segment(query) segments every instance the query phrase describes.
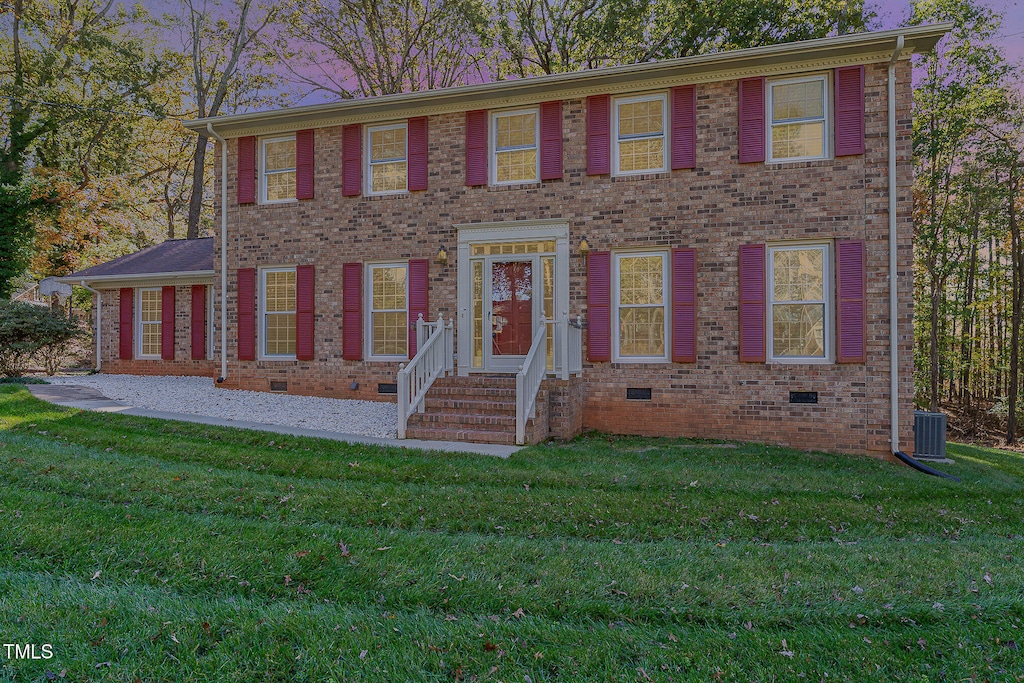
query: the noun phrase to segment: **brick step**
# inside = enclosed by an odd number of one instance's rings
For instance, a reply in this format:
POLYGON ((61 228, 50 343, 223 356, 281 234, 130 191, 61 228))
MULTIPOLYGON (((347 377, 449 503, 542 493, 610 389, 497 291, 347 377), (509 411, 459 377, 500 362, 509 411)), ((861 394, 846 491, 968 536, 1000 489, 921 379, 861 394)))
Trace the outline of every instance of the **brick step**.
POLYGON ((437 412, 426 412, 409 415, 408 425, 424 426, 429 425, 435 425, 442 427, 480 429, 515 429, 516 419, 515 415, 488 415, 461 413, 437 412))
POLYGON ((423 428, 410 426, 407 429, 406 436, 410 439, 449 441, 464 441, 462 442, 514 445, 515 439, 514 428, 511 432, 505 431, 494 431, 465 429, 423 428))
POLYGON ((473 387, 451 386, 439 386, 435 383, 429 390, 427 395, 437 397, 447 397, 500 400, 515 402, 516 392, 514 386, 510 388, 504 387, 473 387))
POLYGON ((469 376, 452 376, 439 378, 434 382, 433 386, 438 387, 445 387, 454 386, 468 388, 510 388, 514 390, 515 386, 515 375, 509 375, 493 376, 471 375, 469 376))
POLYGON ((429 393, 424 401, 425 413, 442 413, 492 415, 515 415, 516 407, 514 401, 476 400, 466 399, 452 395, 433 396, 429 393))

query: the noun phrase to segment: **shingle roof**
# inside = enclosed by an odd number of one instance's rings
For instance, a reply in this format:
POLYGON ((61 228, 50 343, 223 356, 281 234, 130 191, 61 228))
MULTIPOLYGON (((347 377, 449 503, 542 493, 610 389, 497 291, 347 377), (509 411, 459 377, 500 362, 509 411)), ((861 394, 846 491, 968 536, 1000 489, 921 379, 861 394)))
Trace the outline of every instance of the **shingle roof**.
POLYGON ((207 271, 214 271, 214 237, 189 240, 170 240, 86 269, 60 279, 65 280, 72 280, 120 276, 126 277, 143 276, 170 273, 185 273, 207 271))

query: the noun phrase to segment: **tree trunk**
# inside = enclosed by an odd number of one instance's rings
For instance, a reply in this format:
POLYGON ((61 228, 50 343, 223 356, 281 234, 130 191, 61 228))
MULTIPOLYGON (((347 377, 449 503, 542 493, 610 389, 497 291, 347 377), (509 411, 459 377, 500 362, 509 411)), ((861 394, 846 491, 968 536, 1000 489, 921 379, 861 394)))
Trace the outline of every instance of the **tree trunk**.
MULTIPOLYGON (((196 144, 189 206, 186 239, 195 239, 199 237, 199 225, 201 217, 204 196, 205 180, 205 156, 207 152, 208 137, 203 134, 199 134, 196 144)), ((221 182, 226 182, 226 179, 221 179, 221 182)))
POLYGON ((975 285, 977 268, 978 244, 980 225, 980 219, 977 201, 975 201, 973 215, 973 229, 969 248, 970 252, 965 288, 964 304, 965 308, 964 322, 961 337, 961 355, 960 400, 963 407, 969 407, 971 403, 971 393, 969 386, 972 379, 971 374, 972 353, 974 345, 974 322, 975 316, 974 307, 975 285))
POLYGON ((1019 227, 1017 223, 1015 209, 1017 189, 1017 161, 1015 157, 1010 163, 1008 221, 1011 235, 1012 267, 1012 318, 1009 378, 1007 434, 1006 441, 1008 445, 1016 442, 1016 417, 1019 380, 1019 355, 1021 312, 1024 295, 1022 291, 1022 259, 1019 227))

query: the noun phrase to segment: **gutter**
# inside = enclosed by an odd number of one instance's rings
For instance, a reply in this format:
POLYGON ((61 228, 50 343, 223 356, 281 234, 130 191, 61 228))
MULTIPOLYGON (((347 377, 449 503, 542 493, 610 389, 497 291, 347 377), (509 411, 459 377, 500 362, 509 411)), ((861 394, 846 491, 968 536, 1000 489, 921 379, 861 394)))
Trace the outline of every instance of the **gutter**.
POLYGON ((100 291, 93 288, 86 284, 86 280, 82 279, 78 284, 87 290, 93 293, 96 298, 97 303, 96 312, 96 331, 95 335, 96 353, 96 364, 95 371, 100 372, 102 364, 101 347, 101 335, 102 295, 100 291))
POLYGON ((123 274, 91 275, 84 277, 71 276, 63 278, 57 278, 57 281, 75 285, 87 281, 100 283, 104 282, 137 281, 182 278, 195 278, 199 279, 214 276, 215 270, 196 271, 172 271, 153 273, 123 274))
POLYGON ((227 173, 228 158, 226 140, 214 131, 212 122, 206 122, 206 129, 208 134, 219 142, 222 151, 221 192, 221 294, 220 308, 221 328, 221 371, 216 383, 223 383, 227 377, 227 358, 226 354, 227 342, 227 314, 226 310, 227 284, 227 173))

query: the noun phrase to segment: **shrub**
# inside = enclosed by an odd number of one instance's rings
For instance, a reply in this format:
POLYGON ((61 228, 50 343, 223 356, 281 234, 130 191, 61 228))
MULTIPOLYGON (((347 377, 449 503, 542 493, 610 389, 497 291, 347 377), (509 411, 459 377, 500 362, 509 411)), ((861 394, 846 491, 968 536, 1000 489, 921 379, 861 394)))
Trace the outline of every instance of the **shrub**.
POLYGON ((86 332, 79 322, 45 308, 22 302, 0 302, 0 375, 15 377, 24 375, 34 358, 41 362, 48 374, 54 375, 67 359, 74 347, 76 340, 86 332))

